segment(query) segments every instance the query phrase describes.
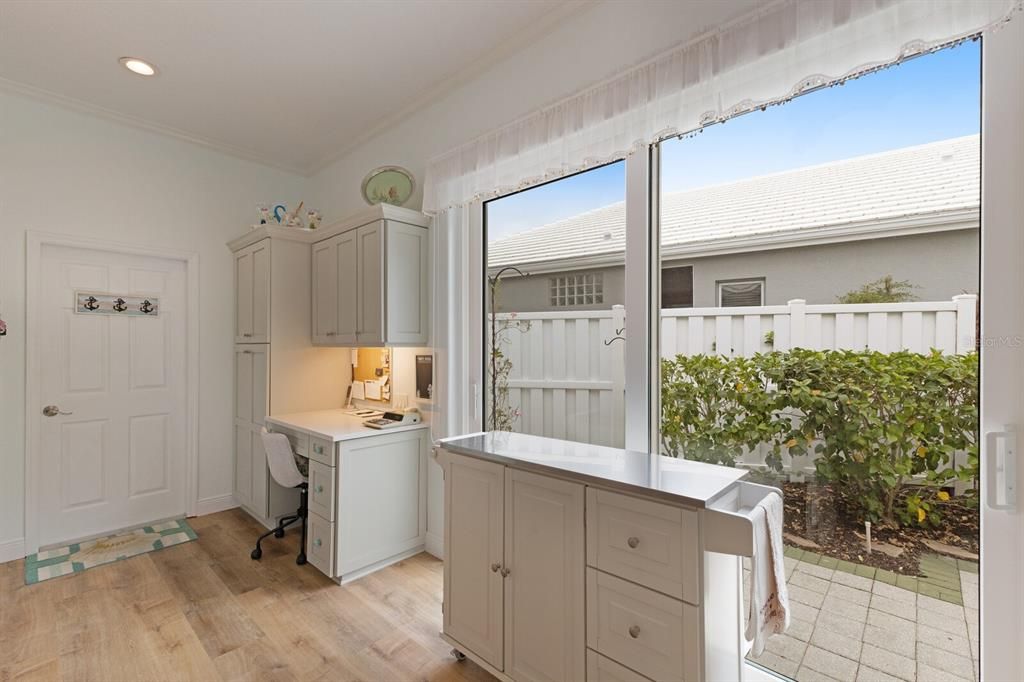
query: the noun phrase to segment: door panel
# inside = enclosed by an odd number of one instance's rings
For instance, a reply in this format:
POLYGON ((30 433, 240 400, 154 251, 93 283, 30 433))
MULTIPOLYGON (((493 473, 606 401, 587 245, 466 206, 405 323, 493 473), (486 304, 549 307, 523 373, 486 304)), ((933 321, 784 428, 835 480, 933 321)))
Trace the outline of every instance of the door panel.
POLYGON ((584 486, 518 471, 508 470, 505 480, 505 567, 509 572, 505 586, 504 630, 505 646, 505 672, 516 681, 557 682, 563 680, 581 680, 585 678, 584 535, 584 486))
POLYGON ((252 340, 253 324, 253 259, 251 251, 247 248, 235 254, 234 266, 235 270, 236 321, 235 326, 235 342, 244 342, 252 340))
POLYGON ((358 273, 357 328, 356 339, 357 343, 378 345, 383 343, 383 267, 383 220, 373 224, 362 227, 357 230, 358 262, 358 273))
POLYGON ((270 273, 271 241, 267 239, 253 246, 252 305, 252 342, 264 343, 269 342, 270 300, 270 273))
POLYGON ((37 378, 41 400, 38 416, 40 485, 28 494, 35 496, 40 545, 44 546, 181 515, 185 512, 186 407, 185 314, 185 265, 182 261, 45 245, 42 250, 39 275, 42 282, 39 325, 41 352, 46 359, 37 378), (75 291, 157 296, 160 300, 160 315, 149 318, 75 312, 75 291), (47 418, 40 413, 44 405, 56 405, 63 414, 47 418))
POLYGON ((313 315, 313 342, 325 344, 334 342, 338 330, 338 297, 339 291, 338 278, 337 237, 313 245, 312 257, 313 315))
POLYGON ((387 321, 387 343, 427 343, 428 337, 427 271, 428 267, 428 230, 390 221, 387 228, 387 301, 386 305, 387 321))
POLYGON ((336 254, 338 279, 337 284, 337 343, 355 343, 357 338, 358 318, 358 267, 359 259, 357 241, 357 232, 354 230, 337 236, 336 254))
POLYGON ((234 431, 235 452, 234 473, 235 477, 234 494, 236 501, 240 504, 251 507, 253 499, 253 468, 252 464, 253 458, 249 424, 236 420, 234 431))
POLYGON ((446 471, 445 547, 446 551, 445 580, 444 631, 499 670, 503 669, 503 578, 500 572, 504 547, 504 467, 491 463, 453 455, 446 471), (453 584, 459 585, 457 590, 450 589, 453 584))

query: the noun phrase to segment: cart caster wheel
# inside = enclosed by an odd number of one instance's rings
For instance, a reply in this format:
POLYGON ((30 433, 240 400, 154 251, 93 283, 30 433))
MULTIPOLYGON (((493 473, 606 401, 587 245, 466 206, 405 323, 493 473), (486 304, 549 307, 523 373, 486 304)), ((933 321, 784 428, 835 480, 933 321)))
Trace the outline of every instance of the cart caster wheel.
POLYGON ((307 562, 307 558, 305 554, 306 553, 303 553, 298 555, 296 559, 296 564, 299 565, 305 565, 307 562))
POLYGON ((452 649, 450 653, 454 657, 457 662, 461 662, 466 659, 466 655, 458 649, 452 649))
POLYGON ((262 555, 262 550, 258 547, 251 552, 251 559, 256 560, 260 560, 262 555))
POLYGON ((284 537, 285 533, 284 529, 278 528, 274 530, 274 537, 279 539, 284 537))

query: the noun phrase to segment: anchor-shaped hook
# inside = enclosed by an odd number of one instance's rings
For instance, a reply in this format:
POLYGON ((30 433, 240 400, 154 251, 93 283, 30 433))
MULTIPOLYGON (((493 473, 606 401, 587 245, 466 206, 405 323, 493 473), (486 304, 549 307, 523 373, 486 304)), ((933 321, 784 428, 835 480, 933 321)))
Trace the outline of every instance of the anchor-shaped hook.
POLYGON ((127 305, 125 299, 118 297, 120 298, 115 299, 113 306, 113 310, 119 312, 123 312, 127 309, 127 305))
POLYGON ((603 342, 605 346, 609 346, 616 341, 625 341, 625 337, 622 335, 625 331, 625 327, 615 330, 615 335, 614 337, 603 342))
POLYGON ((88 310, 93 311, 99 309, 99 304, 97 299, 93 296, 89 296, 84 302, 84 307, 88 310))
POLYGON ((140 306, 140 311, 145 314, 149 314, 154 311, 154 307, 151 302, 147 299, 145 299, 140 306))

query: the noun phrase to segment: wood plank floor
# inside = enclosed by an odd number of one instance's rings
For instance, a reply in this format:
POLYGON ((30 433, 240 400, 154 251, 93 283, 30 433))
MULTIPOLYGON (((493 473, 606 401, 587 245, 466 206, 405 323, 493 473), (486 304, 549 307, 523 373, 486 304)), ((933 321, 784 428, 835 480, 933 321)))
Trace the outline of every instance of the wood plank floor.
POLYGON ((495 679, 470 661, 456 663, 438 634, 441 627, 442 564, 424 553, 340 588, 312 567, 294 565, 298 533, 290 531, 286 539, 265 541, 262 561, 251 561, 249 552, 262 527, 238 509, 189 520, 199 535, 199 540, 30 586, 24 585, 22 560, 0 564, 0 680, 61 680, 111 682, 147 680, 325 680, 415 680, 490 681, 495 679))

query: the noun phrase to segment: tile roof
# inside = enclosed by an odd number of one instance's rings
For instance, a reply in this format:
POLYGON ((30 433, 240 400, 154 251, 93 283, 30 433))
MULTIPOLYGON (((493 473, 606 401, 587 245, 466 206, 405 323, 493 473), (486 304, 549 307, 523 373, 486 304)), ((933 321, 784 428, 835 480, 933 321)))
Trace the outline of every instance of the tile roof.
MULTIPOLYGON (((710 186, 663 194, 662 199, 662 253, 698 255, 737 240, 748 246, 772 239, 826 234, 832 240, 872 224, 917 219, 927 231, 929 217, 936 217, 936 230, 943 216, 978 210, 980 198, 980 142, 978 134, 710 186)), ((512 235, 488 245, 488 265, 492 267, 510 264, 538 263, 622 254, 625 241, 625 202, 620 202, 512 235)))

